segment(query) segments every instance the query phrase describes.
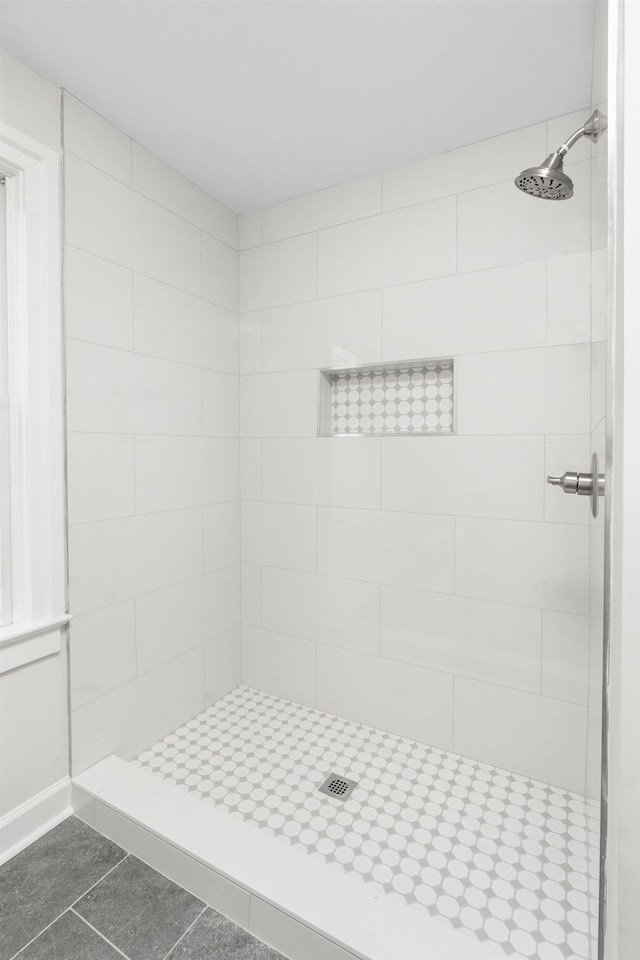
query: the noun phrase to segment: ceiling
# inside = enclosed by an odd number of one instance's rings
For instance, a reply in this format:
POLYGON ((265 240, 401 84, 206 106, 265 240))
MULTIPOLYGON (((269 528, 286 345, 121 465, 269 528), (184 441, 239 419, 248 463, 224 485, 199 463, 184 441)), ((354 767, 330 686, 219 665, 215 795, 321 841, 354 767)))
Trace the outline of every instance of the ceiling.
POLYGON ((1 10, 0 43, 13 54, 87 103, 146 147, 239 213, 411 160, 421 158, 584 107, 590 100, 595 0, 318 0, 227 0, 4 0, 1 10))

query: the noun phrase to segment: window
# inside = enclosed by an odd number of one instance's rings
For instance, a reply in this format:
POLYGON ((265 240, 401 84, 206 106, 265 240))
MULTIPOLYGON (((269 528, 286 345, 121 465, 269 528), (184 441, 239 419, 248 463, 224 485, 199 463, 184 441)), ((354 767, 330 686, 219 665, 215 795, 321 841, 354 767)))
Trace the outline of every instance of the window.
POLYGON ((0 673, 60 650, 66 615, 66 592, 61 287, 60 187, 58 150, 38 143, 18 129, 0 122, 0 414, 0 673))

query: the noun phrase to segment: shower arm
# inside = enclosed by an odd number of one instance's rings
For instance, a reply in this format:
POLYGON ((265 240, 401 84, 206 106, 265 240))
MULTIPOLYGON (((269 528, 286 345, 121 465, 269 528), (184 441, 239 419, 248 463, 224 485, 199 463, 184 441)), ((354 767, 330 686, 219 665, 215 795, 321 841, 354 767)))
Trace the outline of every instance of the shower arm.
POLYGON ((552 156, 563 158, 579 139, 585 137, 595 143, 598 141, 607 128, 607 123, 606 119, 598 109, 595 109, 585 124, 575 131, 552 156))

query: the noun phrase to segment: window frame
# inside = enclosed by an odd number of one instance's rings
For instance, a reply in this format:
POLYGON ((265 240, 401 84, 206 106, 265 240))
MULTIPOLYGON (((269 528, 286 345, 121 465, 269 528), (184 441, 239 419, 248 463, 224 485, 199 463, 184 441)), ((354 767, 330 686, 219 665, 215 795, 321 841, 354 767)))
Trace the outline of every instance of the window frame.
POLYGON ((0 176, 6 179, 7 261, 8 373, 10 402, 9 429, 11 499, 11 574, 13 623, 0 628, 0 673, 61 650, 64 623, 69 620, 67 598, 64 408, 64 368, 62 306, 61 153, 38 142, 4 122, 0 126, 0 176))

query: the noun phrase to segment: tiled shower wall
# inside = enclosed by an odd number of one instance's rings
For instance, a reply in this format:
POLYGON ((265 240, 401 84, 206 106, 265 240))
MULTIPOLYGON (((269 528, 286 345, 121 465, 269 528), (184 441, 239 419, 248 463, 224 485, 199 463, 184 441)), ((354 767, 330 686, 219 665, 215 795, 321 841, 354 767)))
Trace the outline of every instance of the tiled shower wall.
POLYGON ((587 467, 590 459, 591 316, 596 317, 594 339, 603 339, 604 256, 591 253, 591 156, 602 151, 583 142, 573 150, 567 169, 575 183, 575 197, 566 203, 542 203, 516 191, 512 179, 522 168, 538 162, 585 120, 587 110, 240 216, 240 328, 243 644, 244 683, 581 792, 587 780, 588 703, 600 686, 597 631, 590 631, 590 530, 587 503, 544 485, 545 474, 587 467), (456 360, 456 437, 317 438, 318 368, 441 356, 456 360))
POLYGON ((240 675, 240 635, 237 311, 237 216, 160 161, 73 97, 64 95, 64 125, 66 214, 65 283, 67 338, 69 514, 73 763, 76 772, 111 751, 128 758, 234 686, 240 675))

